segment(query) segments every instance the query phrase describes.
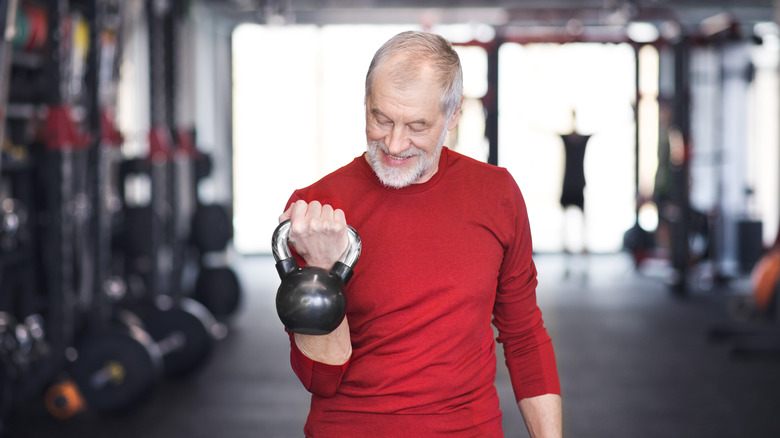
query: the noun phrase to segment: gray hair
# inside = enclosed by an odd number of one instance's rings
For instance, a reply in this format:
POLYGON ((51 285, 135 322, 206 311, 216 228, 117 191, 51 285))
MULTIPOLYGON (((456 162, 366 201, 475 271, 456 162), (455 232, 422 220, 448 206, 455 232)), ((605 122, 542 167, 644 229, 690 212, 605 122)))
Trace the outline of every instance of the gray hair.
POLYGON ((463 75, 459 57, 449 41, 439 35, 427 32, 413 31, 407 31, 398 34, 390 39, 377 50, 371 62, 366 76, 365 93, 366 99, 370 96, 377 69, 390 59, 398 55, 403 55, 392 74, 392 79, 399 84, 408 83, 418 77, 420 72, 426 67, 432 68, 440 80, 442 91, 440 99, 440 106, 443 113, 449 118, 459 105, 463 91, 463 75))

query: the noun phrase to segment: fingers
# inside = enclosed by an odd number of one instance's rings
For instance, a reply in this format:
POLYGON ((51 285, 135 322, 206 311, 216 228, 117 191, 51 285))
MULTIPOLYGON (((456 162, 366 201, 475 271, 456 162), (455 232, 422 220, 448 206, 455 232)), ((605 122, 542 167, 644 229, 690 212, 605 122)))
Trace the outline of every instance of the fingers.
POLYGON ((341 209, 337 209, 333 211, 334 219, 334 220, 341 224, 346 228, 347 223, 346 222, 345 214, 341 209))
POLYGON ((317 200, 307 204, 304 200, 298 200, 289 207, 279 218, 280 222, 289 219, 293 222, 293 226, 299 232, 306 229, 330 231, 334 230, 338 231, 346 227, 346 221, 344 212, 340 209, 335 209, 329 204, 323 205, 317 200))
POLYGON ((321 221, 327 220, 329 218, 322 218, 322 205, 317 201, 313 201, 307 205, 304 201, 297 201, 291 217, 292 221, 293 229, 300 232, 307 228, 317 229, 316 225, 321 221))
POLYGON ((343 211, 339 209, 334 210, 332 206, 327 204, 320 206, 319 202, 313 201, 310 205, 305 216, 310 225, 313 230, 325 232, 335 232, 339 233, 346 228, 346 221, 343 211))
POLYGON ((334 262, 338 260, 348 244, 346 219, 344 212, 340 209, 334 209, 330 204, 323 205, 317 201, 307 202, 300 200, 292 204, 280 217, 280 221, 291 219, 291 228, 288 241, 309 264, 314 264, 321 267, 330 268, 334 262))

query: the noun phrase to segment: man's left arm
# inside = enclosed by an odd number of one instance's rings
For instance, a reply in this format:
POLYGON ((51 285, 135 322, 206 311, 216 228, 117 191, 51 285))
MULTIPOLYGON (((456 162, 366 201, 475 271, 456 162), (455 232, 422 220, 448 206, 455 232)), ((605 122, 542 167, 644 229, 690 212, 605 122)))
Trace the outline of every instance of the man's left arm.
POLYGON ((547 394, 523 399, 517 402, 531 438, 558 438, 562 437, 562 414, 561 397, 556 394, 547 394))
POLYGON ((533 258, 533 248, 526 206, 521 193, 511 176, 507 176, 514 200, 506 204, 515 207, 504 216, 513 220, 503 228, 505 251, 499 273, 499 280, 493 314, 493 324, 498 330, 498 342, 503 344, 504 354, 518 405, 531 437, 562 437, 562 424, 561 393, 552 341, 544 325, 541 312, 536 299, 537 274, 533 258))

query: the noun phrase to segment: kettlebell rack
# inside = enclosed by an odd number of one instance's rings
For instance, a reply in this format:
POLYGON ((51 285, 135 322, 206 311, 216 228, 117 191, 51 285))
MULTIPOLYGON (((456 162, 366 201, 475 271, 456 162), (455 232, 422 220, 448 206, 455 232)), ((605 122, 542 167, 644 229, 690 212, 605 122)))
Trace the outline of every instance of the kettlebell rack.
POLYGON ((194 128, 174 127, 174 100, 177 21, 185 19, 184 1, 170 1, 166 10, 147 2, 150 43, 151 127, 149 156, 123 158, 123 138, 115 122, 127 2, 119 0, 0 0, 0 22, 5 38, 0 41, 0 134, 2 149, 0 166, 0 436, 14 411, 42 405, 56 418, 68 418, 86 409, 99 414, 116 414, 138 407, 153 391, 161 377, 184 378, 201 369, 210 360, 214 343, 227 335, 227 322, 239 307, 240 285, 233 269, 223 265, 219 282, 203 280, 217 268, 203 264, 206 252, 225 251, 233 234, 229 211, 224 208, 220 233, 226 237, 207 248, 197 244, 196 229, 206 227, 213 231, 213 218, 197 226, 200 203, 197 186, 210 172, 209 156, 197 151, 194 128), (144 174, 150 182, 149 204, 143 206, 128 204, 125 191, 127 178, 144 174))

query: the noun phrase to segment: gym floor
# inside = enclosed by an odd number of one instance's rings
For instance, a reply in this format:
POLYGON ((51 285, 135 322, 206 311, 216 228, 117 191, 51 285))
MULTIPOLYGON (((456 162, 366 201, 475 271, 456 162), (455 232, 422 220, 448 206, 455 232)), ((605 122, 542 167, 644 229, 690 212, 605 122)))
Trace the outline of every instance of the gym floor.
MULTIPOLYGON (((555 345, 564 396, 564 428, 566 437, 665 437, 780 437, 780 361, 774 358, 734 358, 730 342, 713 342, 707 337, 711 329, 731 317, 729 302, 750 286, 747 280, 737 279, 727 291, 693 292, 683 299, 671 295, 661 276, 635 272, 626 254, 592 255, 585 259, 543 254, 536 256, 540 283, 537 296, 555 345)), ((65 421, 51 419, 43 410, 34 408, 13 414, 9 426, 12 438, 55 437, 238 438, 301 437, 309 398, 288 366, 289 346, 272 304, 278 282, 271 257, 257 256, 240 259, 237 266, 246 292, 245 306, 233 323, 230 335, 217 346, 214 358, 196 375, 184 381, 164 381, 145 403, 123 417, 99 418, 87 412, 65 421)), ((506 437, 527 437, 513 398, 501 357, 496 385, 502 401, 506 437)))

